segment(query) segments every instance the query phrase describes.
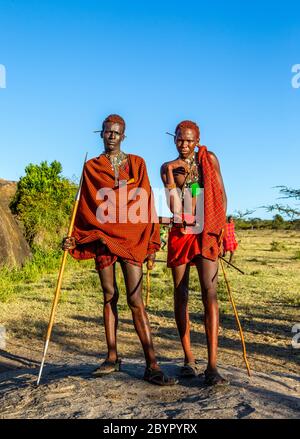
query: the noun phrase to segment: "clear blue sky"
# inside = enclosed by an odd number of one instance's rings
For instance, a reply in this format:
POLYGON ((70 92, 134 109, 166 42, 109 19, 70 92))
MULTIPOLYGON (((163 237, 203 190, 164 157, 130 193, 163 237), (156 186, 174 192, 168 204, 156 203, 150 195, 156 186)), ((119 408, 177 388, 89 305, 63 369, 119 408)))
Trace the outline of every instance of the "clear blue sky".
MULTIPOLYGON (((80 174, 82 161, 86 150, 91 158, 103 150, 100 140, 94 133, 105 116, 112 112, 121 114, 127 122, 127 138, 122 149, 142 156, 146 159, 152 186, 161 186, 159 169, 162 162, 175 158, 176 154, 172 139, 164 133, 173 130, 180 120, 193 119, 200 125, 201 141, 219 157, 229 201, 229 213, 275 202, 279 192, 271 187, 282 184, 299 188, 300 138, 299 129, 300 89, 291 88, 292 65, 300 63, 300 2, 244 1, 161 1, 43 0, 0 0, 0 64, 5 65, 7 87, 0 90, 0 141, 1 147, 0 178, 16 180, 22 175, 27 164, 56 159, 62 163, 65 175, 69 177, 80 174)), ((267 216, 263 210, 258 210, 254 216, 267 216)))

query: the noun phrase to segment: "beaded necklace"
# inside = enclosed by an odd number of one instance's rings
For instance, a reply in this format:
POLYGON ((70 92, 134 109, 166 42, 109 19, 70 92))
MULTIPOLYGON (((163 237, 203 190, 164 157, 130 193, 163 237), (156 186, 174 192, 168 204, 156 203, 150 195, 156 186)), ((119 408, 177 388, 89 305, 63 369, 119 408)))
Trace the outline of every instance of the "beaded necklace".
POLYGON ((199 178, 198 164, 196 160, 196 154, 193 154, 192 158, 181 159, 186 162, 188 166, 188 172, 185 179, 182 189, 182 199, 184 199, 186 189, 190 189, 191 191, 192 197, 196 197, 199 193, 200 189, 199 178))
POLYGON ((122 162, 126 159, 127 159, 127 154, 123 153, 125 152, 120 151, 120 152, 112 156, 107 153, 104 152, 103 154, 107 157, 111 164, 112 170, 114 171, 115 179, 115 187, 118 186, 119 173, 119 169, 122 162))

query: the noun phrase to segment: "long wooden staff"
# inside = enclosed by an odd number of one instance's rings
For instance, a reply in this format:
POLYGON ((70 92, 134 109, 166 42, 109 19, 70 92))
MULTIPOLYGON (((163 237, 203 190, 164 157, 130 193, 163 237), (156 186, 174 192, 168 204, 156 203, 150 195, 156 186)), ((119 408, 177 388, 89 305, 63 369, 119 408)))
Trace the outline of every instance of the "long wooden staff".
POLYGON ((151 280, 150 273, 153 267, 153 262, 149 260, 147 262, 147 286, 146 303, 146 307, 148 307, 150 299, 151 285, 151 280))
POLYGON ((225 258, 220 255, 219 254, 219 258, 226 263, 231 267, 232 267, 238 271, 242 274, 244 275, 246 273, 233 264, 225 259, 225 258))
POLYGON ((250 367, 248 362, 246 348, 244 336, 241 324, 239 319, 238 314, 235 303, 226 274, 223 261, 223 258, 220 258, 220 262, 222 269, 224 277, 224 279, 226 284, 229 297, 231 303, 233 308, 235 317, 239 330, 242 345, 243 351, 243 355, 249 377, 251 376, 250 367))
MULTIPOLYGON (((229 298, 234 312, 235 318, 239 331, 241 341, 243 350, 243 355, 249 377, 251 376, 250 367, 248 362, 245 341, 244 336, 242 328, 235 303, 226 274, 223 261, 228 263, 228 264, 236 269, 243 274, 244 274, 244 272, 236 267, 232 264, 227 261, 226 259, 219 255, 219 258, 222 269, 223 274, 226 285, 229 298)), ((219 248, 221 248, 221 246, 223 239, 224 233, 224 229, 222 229, 218 241, 219 248)))
MULTIPOLYGON (((64 250, 57 282, 56 288, 53 301, 48 327, 46 335, 43 356, 41 363, 37 382, 37 386, 39 385, 42 373, 47 352, 52 330, 53 327, 55 314, 59 298, 64 270, 68 253, 68 250, 64 250)), ((80 196, 83 179, 83 170, 82 172, 79 187, 76 195, 69 226, 68 231, 67 238, 71 237, 74 225, 76 215, 79 203, 80 196)), ((87 159, 87 153, 84 162, 83 169, 87 159)))

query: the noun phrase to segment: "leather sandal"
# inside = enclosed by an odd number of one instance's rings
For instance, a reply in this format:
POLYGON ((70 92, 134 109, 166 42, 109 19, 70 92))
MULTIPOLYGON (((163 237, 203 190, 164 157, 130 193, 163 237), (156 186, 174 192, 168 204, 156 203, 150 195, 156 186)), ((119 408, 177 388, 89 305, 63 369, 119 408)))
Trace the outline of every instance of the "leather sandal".
POLYGON ((189 378, 190 377, 194 377, 198 376, 198 370, 196 362, 194 361, 195 362, 190 362, 183 364, 185 365, 181 367, 180 372, 180 376, 189 378))
POLYGON ((106 375, 111 373, 120 371, 121 361, 122 360, 118 359, 114 362, 105 359, 100 365, 99 367, 95 369, 92 373, 93 376, 101 376, 106 375))
POLYGON ((229 380, 226 379, 221 376, 217 371, 215 372, 211 372, 207 370, 204 371, 205 380, 205 384, 208 386, 212 386, 221 385, 225 386, 230 384, 229 380))
POLYGON ((175 379, 166 375, 165 375, 161 369, 153 369, 149 367, 146 367, 144 375, 144 380, 152 384, 158 385, 161 386, 172 386, 178 383, 179 382, 175 379))

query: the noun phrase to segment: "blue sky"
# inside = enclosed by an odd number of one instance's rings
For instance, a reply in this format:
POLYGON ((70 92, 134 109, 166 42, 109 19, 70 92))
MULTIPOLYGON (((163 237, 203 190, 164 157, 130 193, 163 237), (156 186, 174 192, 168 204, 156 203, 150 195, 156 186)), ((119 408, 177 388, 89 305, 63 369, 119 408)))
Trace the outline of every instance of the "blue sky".
MULTIPOLYGON (((150 1, 68 1, 0 0, 0 63, 6 68, 6 89, 0 89, 0 143, 1 147, 0 178, 16 180, 23 174, 25 166, 30 162, 60 160, 67 177, 79 176, 84 155, 87 150, 90 158, 102 151, 101 141, 93 132, 108 113, 120 113, 127 122, 127 137, 122 149, 145 157, 153 187, 161 187, 159 172, 161 163, 176 157, 175 147, 166 131, 172 132, 179 120, 194 119, 200 126, 202 144, 206 144, 219 158, 229 201, 228 212, 255 208, 276 201, 279 192, 273 186, 282 184, 299 188, 300 138, 299 129, 300 89, 291 88, 292 66, 300 63, 300 7, 298 2, 244 1, 150 1)), ((253 215, 267 217, 266 213, 260 209, 253 215)))

